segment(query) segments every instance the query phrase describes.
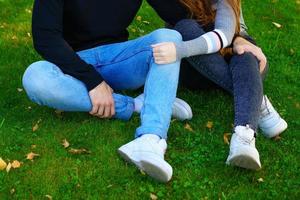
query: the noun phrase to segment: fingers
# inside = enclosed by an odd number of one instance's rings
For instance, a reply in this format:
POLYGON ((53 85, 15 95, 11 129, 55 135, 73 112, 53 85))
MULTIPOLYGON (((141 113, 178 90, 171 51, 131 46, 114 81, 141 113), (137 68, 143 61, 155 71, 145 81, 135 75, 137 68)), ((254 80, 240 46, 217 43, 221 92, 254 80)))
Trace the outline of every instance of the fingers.
POLYGON ((96 112, 96 116, 102 118, 104 114, 105 106, 104 105, 100 105, 97 113, 96 112))
POLYGON ((110 108, 111 110, 110 109, 111 116, 112 118, 115 114, 115 106, 114 101, 113 99, 112 104, 110 108))
POLYGON ((94 103, 92 109, 89 113, 92 115, 96 115, 98 112, 99 106, 98 105, 94 105, 94 103))

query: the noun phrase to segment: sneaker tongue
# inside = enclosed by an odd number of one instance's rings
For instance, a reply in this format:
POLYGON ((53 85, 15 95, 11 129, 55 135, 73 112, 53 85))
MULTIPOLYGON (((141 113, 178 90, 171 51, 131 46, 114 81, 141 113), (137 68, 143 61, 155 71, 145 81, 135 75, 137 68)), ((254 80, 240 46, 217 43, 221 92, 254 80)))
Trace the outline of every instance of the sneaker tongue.
POLYGON ((235 133, 241 137, 248 140, 252 140, 254 137, 254 130, 248 127, 244 126, 237 126, 235 129, 235 133))

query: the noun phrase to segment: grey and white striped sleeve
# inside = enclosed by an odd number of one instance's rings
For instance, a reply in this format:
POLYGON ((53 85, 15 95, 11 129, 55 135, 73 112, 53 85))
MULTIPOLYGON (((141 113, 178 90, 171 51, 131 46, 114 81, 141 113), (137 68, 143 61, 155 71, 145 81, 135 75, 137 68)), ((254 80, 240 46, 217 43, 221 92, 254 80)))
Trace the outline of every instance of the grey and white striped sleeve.
POLYGON ((212 31, 208 32, 201 36, 197 38, 192 40, 179 43, 176 44, 177 54, 177 58, 179 59, 192 56, 199 55, 214 53, 218 51, 222 48, 226 47, 230 45, 234 36, 235 30, 237 24, 235 16, 233 9, 229 4, 227 0, 219 0, 216 6, 217 12, 216 10, 215 29, 212 31))

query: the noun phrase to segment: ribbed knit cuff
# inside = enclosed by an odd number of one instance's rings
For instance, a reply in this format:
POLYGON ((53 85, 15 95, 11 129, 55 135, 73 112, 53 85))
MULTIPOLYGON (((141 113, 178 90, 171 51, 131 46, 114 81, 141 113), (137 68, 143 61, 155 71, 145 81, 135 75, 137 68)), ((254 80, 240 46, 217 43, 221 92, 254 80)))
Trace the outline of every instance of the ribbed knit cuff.
POLYGON ((187 46, 185 42, 181 42, 179 43, 175 43, 176 49, 176 53, 177 61, 180 61, 182 58, 189 57, 188 54, 188 50, 187 46))

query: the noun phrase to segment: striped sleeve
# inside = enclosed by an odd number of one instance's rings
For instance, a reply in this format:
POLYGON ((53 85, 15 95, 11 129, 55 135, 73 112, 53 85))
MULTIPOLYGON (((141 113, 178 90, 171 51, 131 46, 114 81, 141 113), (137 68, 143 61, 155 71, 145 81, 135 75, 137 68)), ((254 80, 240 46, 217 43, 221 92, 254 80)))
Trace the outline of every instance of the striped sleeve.
POLYGON ((218 0, 216 7, 217 10, 215 22, 215 30, 208 32, 201 36, 193 40, 183 42, 176 44, 177 50, 177 58, 179 59, 192 56, 199 55, 214 53, 218 51, 222 48, 224 48, 230 45, 234 36, 235 31, 236 23, 235 15, 233 9, 229 4, 227 0, 218 0))

